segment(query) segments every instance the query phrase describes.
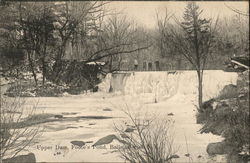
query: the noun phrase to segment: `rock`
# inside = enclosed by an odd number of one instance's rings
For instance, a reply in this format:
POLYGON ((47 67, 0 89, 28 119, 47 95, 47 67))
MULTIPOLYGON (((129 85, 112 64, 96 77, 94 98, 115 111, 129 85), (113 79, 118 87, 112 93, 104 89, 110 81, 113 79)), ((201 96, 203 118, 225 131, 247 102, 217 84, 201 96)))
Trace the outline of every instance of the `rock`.
POLYGON ((89 123, 89 125, 95 125, 97 123, 89 123))
POLYGON ((96 85, 93 89, 93 92, 98 92, 99 87, 97 86, 96 85))
POLYGON ((190 157, 190 154, 188 153, 184 155, 187 157, 190 157))
POLYGON ((221 117, 226 113, 228 113, 232 111, 232 109, 228 106, 222 106, 220 107, 216 109, 215 108, 214 115, 217 117, 221 117))
POLYGON ((227 85, 223 88, 218 97, 220 99, 224 99, 233 98, 237 97, 237 86, 232 84, 228 84, 230 85, 227 85))
POLYGON ((30 92, 22 92, 20 96, 23 97, 35 97, 35 94, 30 92))
POLYGON ((240 94, 239 94, 238 98, 241 100, 247 100, 247 98, 248 98, 246 94, 242 93, 240 94))
POLYGON ((107 136, 106 136, 98 140, 93 146, 95 146, 107 144, 111 143, 114 139, 115 139, 119 140, 116 135, 112 134, 107 136))
POLYGON ((112 93, 113 92, 113 88, 114 87, 110 86, 109 91, 109 93, 112 93))
POLYGON ((73 128, 77 128, 79 127, 69 126, 65 128, 67 128, 68 129, 73 128))
POLYGON ((124 132, 133 132, 135 129, 129 127, 127 128, 126 129, 124 132))
POLYGON ((113 110, 109 108, 105 108, 105 109, 102 110, 104 111, 111 111, 113 110))
POLYGON ((3 162, 4 163, 35 163, 36 161, 36 159, 34 153, 30 153, 26 155, 20 155, 15 157, 2 160, 3 162))
POLYGON ((180 156, 176 154, 172 155, 169 157, 172 159, 180 158, 180 156))
POLYGON ((71 141, 71 144, 81 147, 85 145, 85 142, 81 141, 71 141))
POLYGON ((202 158, 202 156, 200 155, 198 155, 197 158, 202 158))
POLYGON ((173 113, 169 113, 168 116, 173 116, 174 114, 173 113))
POLYGON ((77 112, 63 112, 60 114, 67 115, 75 115, 79 113, 77 112))
POLYGON ((59 119, 64 117, 62 116, 64 115, 55 115, 54 117, 59 119))
POLYGON ((225 143, 223 142, 218 142, 214 143, 209 143, 206 150, 208 151, 206 152, 210 155, 220 155, 225 154, 227 153, 227 149, 225 143))
POLYGON ((125 134, 121 134, 121 137, 124 138, 130 138, 125 134))
POLYGON ((206 101, 202 104, 202 108, 199 110, 203 112, 204 111, 212 111, 214 108, 215 99, 211 99, 207 101, 206 101))

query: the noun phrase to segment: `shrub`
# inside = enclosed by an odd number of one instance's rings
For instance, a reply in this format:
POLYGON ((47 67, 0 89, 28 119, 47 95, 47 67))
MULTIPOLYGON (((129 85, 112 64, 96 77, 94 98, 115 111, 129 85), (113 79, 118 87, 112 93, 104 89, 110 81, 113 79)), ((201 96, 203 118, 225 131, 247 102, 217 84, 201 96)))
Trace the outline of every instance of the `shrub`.
POLYGON ((121 157, 130 162, 140 162, 157 163, 161 163, 172 162, 172 161, 176 155, 175 154, 173 135, 171 131, 171 127, 173 122, 169 120, 159 121, 154 118, 141 118, 137 115, 133 117, 129 112, 125 112, 129 119, 129 123, 131 123, 131 128, 126 128, 126 126, 115 127, 116 131, 122 136, 120 142, 122 142, 124 146, 123 148, 118 148, 119 154, 120 152, 121 157))
POLYGON ((25 150, 28 146, 32 145, 33 141, 34 138, 38 135, 39 127, 29 128, 22 128, 20 129, 16 128, 14 124, 22 123, 22 119, 29 115, 33 114, 35 110, 35 107, 31 108, 30 112, 29 110, 28 112, 27 108, 24 108, 25 101, 22 99, 17 97, 15 98, 7 98, 1 97, 1 107, 0 112, 1 117, 0 134, 0 145, 1 149, 0 152, 0 158, 11 158, 15 157, 18 153, 25 150))

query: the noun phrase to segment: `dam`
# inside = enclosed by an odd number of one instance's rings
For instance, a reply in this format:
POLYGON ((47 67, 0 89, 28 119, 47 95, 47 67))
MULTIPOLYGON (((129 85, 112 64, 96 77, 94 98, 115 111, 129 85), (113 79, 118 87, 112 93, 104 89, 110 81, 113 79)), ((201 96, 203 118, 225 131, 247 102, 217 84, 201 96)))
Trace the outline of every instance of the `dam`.
MULTIPOLYGON (((193 98, 197 96, 198 82, 197 75, 196 71, 153 71, 151 72, 119 72, 111 74, 108 74, 101 84, 99 84, 99 91, 107 93, 111 91, 118 94, 126 95, 137 96, 145 100, 158 101, 162 101, 166 100, 171 97, 176 96, 185 96, 185 98, 193 98)), ((232 84, 236 85, 237 79, 237 73, 233 72, 227 72, 220 70, 205 70, 203 76, 203 101, 208 100, 215 97, 219 95, 220 91, 222 90, 225 85, 232 84)))

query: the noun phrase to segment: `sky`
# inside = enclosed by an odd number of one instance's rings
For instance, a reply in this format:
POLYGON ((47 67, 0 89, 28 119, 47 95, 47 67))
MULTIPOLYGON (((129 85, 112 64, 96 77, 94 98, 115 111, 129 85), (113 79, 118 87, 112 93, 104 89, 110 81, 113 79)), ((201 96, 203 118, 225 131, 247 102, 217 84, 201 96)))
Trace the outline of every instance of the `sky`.
MULTIPOLYGON (((126 15, 130 19, 134 20, 139 23, 138 24, 143 26, 147 28, 152 28, 156 27, 156 12, 158 12, 160 16, 164 13, 166 6, 170 13, 174 13, 176 17, 182 17, 183 12, 187 2, 183 1, 112 1, 109 5, 108 3, 108 8, 112 10, 112 11, 121 12, 126 15)), ((209 1, 199 1, 201 2, 197 2, 197 3, 203 11, 203 16, 209 18, 216 18, 219 14, 219 17, 225 17, 230 16, 235 14, 235 12, 234 12, 227 7, 225 6, 227 5, 236 9, 246 12, 248 12, 248 1, 239 1, 235 2, 231 1, 217 1, 213 2, 209 1)))

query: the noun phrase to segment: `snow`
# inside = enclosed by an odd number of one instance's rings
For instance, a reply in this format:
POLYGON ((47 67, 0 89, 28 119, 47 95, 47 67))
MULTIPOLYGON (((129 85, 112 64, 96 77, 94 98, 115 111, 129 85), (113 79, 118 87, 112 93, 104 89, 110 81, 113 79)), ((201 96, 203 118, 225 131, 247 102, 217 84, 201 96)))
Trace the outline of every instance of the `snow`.
POLYGON ((89 62, 86 64, 91 65, 105 65, 105 62, 89 62))
MULTIPOLYGON (((174 122, 174 137, 175 145, 178 149, 177 154, 181 157, 176 160, 178 162, 189 162, 189 158, 184 155, 188 153, 190 154, 193 162, 202 162, 210 160, 206 152, 206 147, 208 143, 221 141, 222 137, 217 136, 210 134, 199 134, 199 130, 202 125, 197 124, 195 119, 197 100, 197 82, 196 73, 192 71, 186 71, 173 74, 165 72, 137 72, 133 73, 109 74, 99 86, 100 92, 91 94, 73 95, 67 95, 60 97, 56 97, 26 98, 27 101, 39 101, 37 108, 38 112, 58 114, 67 113, 77 113, 73 114, 64 115, 64 117, 89 116, 108 116, 114 118, 108 119, 80 119, 77 121, 67 121, 53 122, 42 124, 44 131, 41 136, 36 139, 37 144, 28 149, 35 154, 38 162, 110 162, 124 162, 117 153, 112 153, 112 149, 109 148, 110 144, 106 145, 106 149, 93 149, 92 145, 98 140, 103 137, 111 134, 115 134, 114 125, 126 119, 123 110, 127 103, 132 114, 139 112, 142 114, 156 115, 160 118, 171 118, 174 122), (80 141, 94 141, 86 145, 86 149, 73 149, 70 142, 75 140, 80 141), (48 146, 52 146, 52 149, 44 151, 38 149, 37 145, 48 146), (111 93, 107 93, 111 84, 115 92, 111 93), (56 145, 67 146, 63 149, 55 149, 56 145), (109 108, 113 111, 104 111, 105 108, 109 108), (169 113, 173 113, 173 116, 168 116, 169 113), (197 158, 200 154, 203 158, 197 158), (154 102, 157 98, 157 103, 154 102)), ((237 74, 220 71, 206 71, 204 74, 204 98, 207 99, 217 96, 226 84, 236 84, 237 74)), ((114 140, 111 145, 118 144, 114 140)))

